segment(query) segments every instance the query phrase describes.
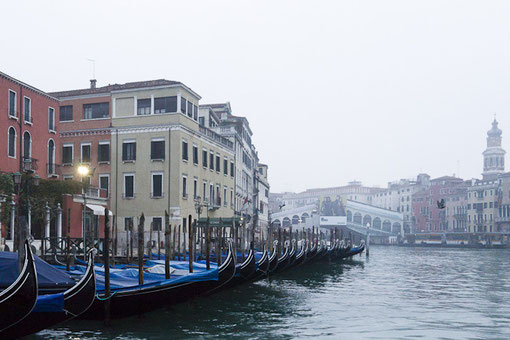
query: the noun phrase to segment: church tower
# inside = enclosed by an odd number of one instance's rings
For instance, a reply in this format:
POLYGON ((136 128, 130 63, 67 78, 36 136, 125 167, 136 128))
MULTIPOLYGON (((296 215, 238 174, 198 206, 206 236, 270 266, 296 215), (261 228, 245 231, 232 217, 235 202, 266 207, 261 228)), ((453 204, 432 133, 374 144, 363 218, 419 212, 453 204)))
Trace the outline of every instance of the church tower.
POLYGON ((482 175, 484 180, 488 180, 495 179, 497 175, 504 172, 504 157, 506 152, 502 149, 501 145, 502 139, 502 130, 498 128, 498 123, 495 118, 492 123, 492 127, 487 133, 487 149, 483 152, 484 164, 483 171, 482 175))

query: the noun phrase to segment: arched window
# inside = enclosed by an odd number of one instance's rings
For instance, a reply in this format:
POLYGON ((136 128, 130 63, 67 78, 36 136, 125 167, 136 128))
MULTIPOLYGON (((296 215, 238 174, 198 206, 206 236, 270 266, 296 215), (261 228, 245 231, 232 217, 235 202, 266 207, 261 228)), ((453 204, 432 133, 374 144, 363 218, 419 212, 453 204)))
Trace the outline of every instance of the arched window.
POLYGON ((23 158, 25 159, 29 159, 31 156, 31 136, 29 132, 27 131, 25 131, 23 135, 23 158))
POLYGON ((16 131, 12 125, 9 129, 8 134, 8 156, 11 157, 16 157, 16 131))
POLYGON ((48 174, 50 175, 55 173, 55 145, 53 140, 51 138, 48 143, 48 165, 47 170, 48 168, 48 174))

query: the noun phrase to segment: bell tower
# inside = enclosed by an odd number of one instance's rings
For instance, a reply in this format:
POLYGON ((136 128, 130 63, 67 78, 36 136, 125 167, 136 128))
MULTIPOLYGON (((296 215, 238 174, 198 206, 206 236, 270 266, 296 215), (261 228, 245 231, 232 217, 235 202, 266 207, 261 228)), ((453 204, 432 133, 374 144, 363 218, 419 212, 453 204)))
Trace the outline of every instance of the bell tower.
POLYGON ((495 179, 497 175, 504 172, 504 162, 505 150, 501 147, 502 137, 502 130, 498 128, 498 123, 496 119, 492 123, 492 127, 487 133, 487 147, 483 154, 484 163, 482 175, 484 180, 488 180, 495 179))

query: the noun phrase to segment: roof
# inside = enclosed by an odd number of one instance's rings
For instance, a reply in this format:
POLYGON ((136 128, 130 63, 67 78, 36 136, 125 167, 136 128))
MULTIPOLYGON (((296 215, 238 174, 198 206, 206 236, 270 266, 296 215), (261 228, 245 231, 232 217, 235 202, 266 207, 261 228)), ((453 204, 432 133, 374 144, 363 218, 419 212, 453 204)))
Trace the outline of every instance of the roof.
POLYGON ((25 83, 21 81, 2 72, 0 72, 0 76, 18 84, 18 85, 28 89, 53 100, 57 101, 59 100, 49 93, 45 92, 25 83))
POLYGON ((457 177, 451 176, 443 176, 431 180, 431 182, 442 181, 452 181, 463 182, 463 179, 457 177))
POLYGON ((88 95, 101 94, 105 94, 109 93, 113 91, 118 91, 141 88, 155 87, 160 86, 183 85, 181 82, 174 81, 163 79, 154 80, 131 82, 123 84, 117 84, 109 85, 101 87, 81 89, 65 91, 53 92, 49 94, 59 98, 66 97, 70 97, 88 95))

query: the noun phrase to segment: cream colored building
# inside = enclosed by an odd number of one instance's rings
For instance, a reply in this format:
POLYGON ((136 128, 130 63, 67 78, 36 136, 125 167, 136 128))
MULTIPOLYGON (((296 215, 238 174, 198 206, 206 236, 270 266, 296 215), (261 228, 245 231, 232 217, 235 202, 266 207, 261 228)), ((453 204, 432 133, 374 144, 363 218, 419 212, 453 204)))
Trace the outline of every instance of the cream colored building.
MULTIPOLYGON (((137 225, 139 216, 144 213, 146 219, 145 230, 161 230, 164 223, 165 210, 171 214, 173 224, 187 225, 189 221, 199 218, 194 204, 199 195, 206 205, 203 209, 200 217, 232 217, 234 213, 234 182, 235 168, 233 143, 205 127, 198 126, 198 111, 200 96, 182 83, 166 81, 156 81, 155 83, 123 88, 112 92, 112 144, 111 188, 112 196, 111 208, 117 217, 118 243, 120 249, 125 242, 125 231, 130 223, 137 225)), ((153 240, 157 239, 157 235, 152 235, 153 240)))

